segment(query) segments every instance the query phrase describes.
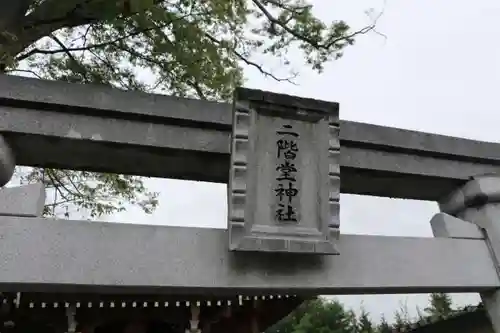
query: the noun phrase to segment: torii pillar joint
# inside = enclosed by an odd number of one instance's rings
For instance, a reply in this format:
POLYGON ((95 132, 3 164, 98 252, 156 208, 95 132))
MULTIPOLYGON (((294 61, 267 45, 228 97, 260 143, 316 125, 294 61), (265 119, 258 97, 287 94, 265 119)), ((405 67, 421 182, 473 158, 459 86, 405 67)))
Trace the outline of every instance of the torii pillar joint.
MULTIPOLYGON (((474 177, 462 187, 452 193, 439 203, 440 210, 445 213, 475 224, 484 235, 484 238, 488 245, 493 260, 500 278, 500 174, 474 177)), ((500 290, 491 290, 493 291, 481 293, 482 300, 492 323, 493 328, 496 333, 500 333, 500 290)))

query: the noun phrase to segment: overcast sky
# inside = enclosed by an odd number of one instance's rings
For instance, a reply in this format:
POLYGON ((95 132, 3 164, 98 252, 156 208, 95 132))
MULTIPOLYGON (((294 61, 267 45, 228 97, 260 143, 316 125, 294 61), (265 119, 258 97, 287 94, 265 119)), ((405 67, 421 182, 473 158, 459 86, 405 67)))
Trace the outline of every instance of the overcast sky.
MULTIPOLYGON (((496 0, 418 0, 408 1, 386 0, 384 12, 377 28, 386 38, 371 34, 359 38, 356 45, 347 50, 344 58, 328 66, 323 74, 319 75, 303 68, 295 86, 265 79, 257 71, 247 70, 248 87, 263 89, 340 102, 341 119, 351 120, 490 141, 500 141, 498 106, 498 91, 500 76, 498 36, 500 36, 500 2, 496 0)), ((151 217, 134 210, 113 216, 111 220, 137 223, 226 228, 226 185, 155 179, 147 181, 150 189, 161 192, 160 206, 151 217)), ((345 233, 432 237, 428 221, 437 210, 435 203, 344 195, 341 198, 341 231, 345 233)), ((383 1, 345 0, 315 0, 315 8, 324 20, 342 19, 359 28, 370 22, 364 11, 371 8, 380 11, 384 6, 383 1)), ((402 303, 406 302, 410 311, 415 315, 415 306, 426 306, 426 295, 412 296, 393 296, 341 297, 345 303, 357 309, 363 304, 375 319, 382 315, 391 318, 402 303)), ((454 299, 457 304, 478 303, 477 295, 460 295, 454 299)), ((289 55, 296 60, 298 55, 289 55)))

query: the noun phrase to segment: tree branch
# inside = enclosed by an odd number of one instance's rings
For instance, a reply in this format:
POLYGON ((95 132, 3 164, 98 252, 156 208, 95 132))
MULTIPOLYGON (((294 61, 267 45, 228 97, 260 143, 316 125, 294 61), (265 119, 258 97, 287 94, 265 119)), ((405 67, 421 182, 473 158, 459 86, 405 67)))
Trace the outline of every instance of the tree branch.
POLYGON ((73 192, 69 190, 61 180, 54 174, 53 174, 51 169, 45 169, 45 171, 50 180, 54 186, 54 188, 61 196, 64 200, 72 201, 71 200, 73 199, 69 199, 62 191, 61 188, 62 188, 68 193, 73 196, 77 196, 73 192))
POLYGON ((202 89, 196 81, 187 80, 186 83, 193 88, 199 97, 199 98, 203 100, 207 100, 207 98, 205 94, 204 94, 202 89))
POLYGON ((298 13, 298 11, 309 9, 313 6, 311 5, 307 5, 294 7, 290 6, 287 5, 278 0, 265 0, 262 2, 266 2, 271 4, 277 7, 291 12, 298 13))
POLYGON ((77 71, 81 74, 83 79, 88 82, 88 72, 86 68, 71 54, 71 52, 55 35, 51 34, 50 37, 52 39, 61 47, 73 63, 77 67, 77 71))
POLYGON ((71 199, 67 199, 69 200, 64 200, 51 203, 47 204, 44 205, 47 207, 54 207, 59 206, 59 205, 73 202, 73 200, 71 199))
POLYGON ((312 46, 318 49, 328 49, 332 46, 339 42, 344 40, 348 40, 356 36, 361 34, 365 34, 375 28, 377 22, 376 21, 380 16, 370 25, 364 28, 347 35, 336 38, 329 41, 325 44, 320 44, 313 40, 305 36, 291 28, 285 23, 279 20, 272 15, 259 0, 251 0, 259 9, 270 22, 280 27, 293 36, 298 39, 306 42, 312 46))
POLYGON ((31 50, 28 52, 17 57, 15 61, 21 61, 32 56, 32 55, 39 54, 54 54, 70 52, 77 51, 86 51, 95 46, 89 46, 87 47, 82 47, 72 48, 60 49, 44 50, 36 48, 31 50))
MULTIPOLYGON (((263 69, 263 67, 254 62, 250 60, 244 56, 234 48, 228 49, 227 47, 226 49, 248 65, 253 67, 259 70, 263 75, 268 76, 279 82, 288 82, 295 85, 291 78, 280 78, 267 71, 263 69)), ((199 85, 195 82, 191 82, 190 83, 188 79, 188 84, 196 91, 200 98, 204 99, 204 95, 200 89, 199 85)), ((201 30, 202 33, 213 42, 221 46, 222 42, 213 36, 206 32, 201 30)), ((161 29, 157 30, 162 34, 165 40, 170 42, 168 38, 161 29)))
MULTIPOLYGON (((116 72, 116 68, 110 63, 109 59, 104 58, 104 59, 92 50, 89 50, 89 52, 102 62, 114 75, 116 72)), ((122 77, 119 75, 117 75, 117 77, 120 81, 120 83, 122 86, 121 88, 129 90, 130 87, 124 82, 122 77)), ((104 57, 106 57, 105 54, 104 57)))
POLYGON ((39 74, 32 70, 24 69, 14 69, 6 71, 6 73, 20 72, 21 73, 28 73, 32 74, 38 78, 39 79, 44 79, 39 74))
POLYGON ((110 41, 95 44, 91 44, 86 46, 71 48, 60 49, 50 50, 45 50, 37 48, 33 49, 29 51, 24 54, 20 55, 16 58, 16 61, 21 61, 30 57, 35 54, 54 54, 61 53, 69 51, 87 51, 91 49, 106 47, 125 40, 139 35, 155 29, 162 29, 166 27, 171 24, 175 20, 171 20, 159 26, 155 26, 145 29, 138 29, 126 35, 122 36, 110 41))
MULTIPOLYGON (((106 18, 106 11, 100 10, 104 1, 98 0, 46 0, 26 17, 25 21, 32 27, 48 24, 55 24, 59 25, 64 22, 65 24, 59 27, 61 28, 65 27, 70 28, 77 26, 98 22, 106 18), (57 12, 57 16, 53 15, 57 12)), ((129 17, 137 13, 130 5, 130 0, 115 0, 117 16, 129 17)), ((153 0, 152 5, 156 5, 165 0, 153 0)))
POLYGON ((93 27, 93 24, 88 24, 86 30, 85 28, 85 32, 80 36, 75 38, 70 42, 73 43, 80 39, 83 39, 83 44, 84 46, 87 45, 88 36, 90 32, 90 31, 93 27))
MULTIPOLYGON (((15 55, 20 53, 27 47, 42 38, 62 28, 71 28, 82 25, 95 23, 104 18, 104 12, 95 10, 91 12, 88 7, 94 0, 45 0, 29 14, 24 17, 20 25, 10 31, 11 34, 15 36, 17 40, 15 44, 8 50, 10 54, 15 55)), ((129 12, 125 17, 134 14, 129 12)), ((155 4, 162 0, 154 0, 155 4)), ((8 0, 0 0, 1 1, 10 1, 8 0)))
POLYGON ((85 196, 80 190, 78 187, 73 181, 70 174, 68 173, 71 173, 67 171, 63 171, 66 177, 69 181, 80 197, 85 197, 85 196))
POLYGON ((66 0, 62 1, 58 0, 45 0, 31 13, 25 17, 24 23, 24 27, 28 29, 35 28, 42 25, 55 25, 62 28, 61 23, 71 24, 67 27, 72 27, 97 21, 102 15, 102 13, 97 13, 93 16, 85 15, 85 5, 91 4, 93 0, 66 0))
MULTIPOLYGON (((280 78, 271 73, 267 71, 260 65, 250 60, 233 48, 229 49, 227 49, 242 61, 246 63, 246 64, 255 68, 265 76, 268 76, 275 80, 279 82, 288 82, 295 85, 297 84, 291 80, 296 77, 295 76, 291 78, 280 78)), ((205 32, 206 37, 208 38, 219 45, 223 44, 222 43, 222 42, 209 34, 205 32)))

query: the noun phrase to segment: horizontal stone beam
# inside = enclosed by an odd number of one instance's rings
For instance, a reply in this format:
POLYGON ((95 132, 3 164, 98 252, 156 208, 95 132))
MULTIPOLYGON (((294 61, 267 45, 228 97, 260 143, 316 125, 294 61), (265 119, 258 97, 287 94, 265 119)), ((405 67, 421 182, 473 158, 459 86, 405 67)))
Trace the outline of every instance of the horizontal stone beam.
POLYGON ((52 220, 38 218, 0 217, 0 291, 51 291, 86 292, 119 292, 126 287, 128 293, 145 293, 250 294, 268 293, 311 294, 415 293, 436 291, 457 292, 482 291, 500 287, 500 283, 486 243, 482 240, 437 238, 415 238, 350 235, 341 235, 339 243, 340 256, 323 256, 257 253, 236 253, 228 251, 226 230, 120 224, 80 221, 52 220))
MULTIPOLYGON (((229 166, 229 138, 231 131, 232 112, 230 104, 225 104, 134 92, 126 92, 98 85, 85 85, 54 82, 2 75, 0 79, 0 131, 12 147, 18 164, 23 165, 52 167, 133 174, 148 176, 227 183, 229 166)), ((341 192, 350 193, 437 201, 473 176, 500 172, 500 144, 475 141, 346 121, 341 121, 341 192)))

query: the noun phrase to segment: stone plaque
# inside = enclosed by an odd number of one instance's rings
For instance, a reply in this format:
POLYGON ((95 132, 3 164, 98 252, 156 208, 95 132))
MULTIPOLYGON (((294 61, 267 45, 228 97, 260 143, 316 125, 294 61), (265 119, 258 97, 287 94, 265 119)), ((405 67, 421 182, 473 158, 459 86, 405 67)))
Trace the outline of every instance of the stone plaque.
POLYGON ((338 254, 336 243, 339 233, 339 210, 340 177, 339 158, 340 154, 339 131, 339 111, 337 103, 321 101, 248 89, 238 88, 235 93, 233 108, 233 129, 231 143, 230 179, 228 189, 228 221, 230 250, 239 251, 287 252, 300 253, 338 254))

